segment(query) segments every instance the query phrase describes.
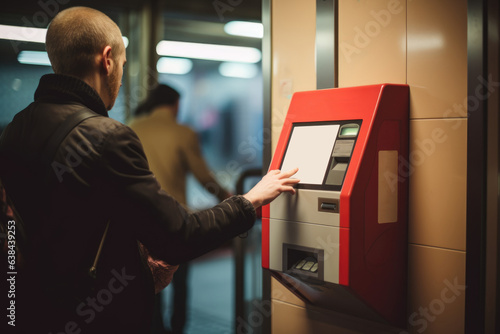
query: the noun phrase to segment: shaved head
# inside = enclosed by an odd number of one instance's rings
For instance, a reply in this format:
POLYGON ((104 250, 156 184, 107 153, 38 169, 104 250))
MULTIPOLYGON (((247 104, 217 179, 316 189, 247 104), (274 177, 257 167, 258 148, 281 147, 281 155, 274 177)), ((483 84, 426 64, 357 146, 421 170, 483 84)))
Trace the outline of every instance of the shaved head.
POLYGON ((82 7, 73 7, 59 12, 49 25, 46 37, 46 47, 48 55, 55 73, 60 74, 72 75, 81 78, 85 77, 95 69, 97 64, 97 56, 103 51, 106 46, 111 46, 113 59, 119 56, 126 51, 124 45, 119 27, 107 16, 101 12, 90 8, 82 7))

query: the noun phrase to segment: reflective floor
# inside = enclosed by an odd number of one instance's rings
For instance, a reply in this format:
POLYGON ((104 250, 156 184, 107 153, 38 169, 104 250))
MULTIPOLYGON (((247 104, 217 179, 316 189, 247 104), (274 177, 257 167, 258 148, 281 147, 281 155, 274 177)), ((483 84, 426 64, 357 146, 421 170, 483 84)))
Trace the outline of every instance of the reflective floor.
MULTIPOLYGON (((188 302, 187 321, 184 334, 228 334, 233 333, 234 306, 234 260, 229 250, 218 250, 190 263, 188 278, 188 302)), ((164 323, 168 329, 170 325, 170 317, 173 305, 172 298, 172 286, 168 286, 162 293, 164 309, 164 323)))

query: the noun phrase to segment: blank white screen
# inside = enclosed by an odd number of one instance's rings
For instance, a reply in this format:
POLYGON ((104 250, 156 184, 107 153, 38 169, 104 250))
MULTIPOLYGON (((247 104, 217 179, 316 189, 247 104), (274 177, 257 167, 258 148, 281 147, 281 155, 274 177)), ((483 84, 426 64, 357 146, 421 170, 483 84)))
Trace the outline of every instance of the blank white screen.
POLYGON ((323 181, 326 170, 339 129, 340 125, 336 124, 328 125, 316 125, 294 126, 282 164, 281 170, 286 171, 298 167, 299 171, 294 177, 300 179, 300 184, 308 184, 321 185, 323 181))

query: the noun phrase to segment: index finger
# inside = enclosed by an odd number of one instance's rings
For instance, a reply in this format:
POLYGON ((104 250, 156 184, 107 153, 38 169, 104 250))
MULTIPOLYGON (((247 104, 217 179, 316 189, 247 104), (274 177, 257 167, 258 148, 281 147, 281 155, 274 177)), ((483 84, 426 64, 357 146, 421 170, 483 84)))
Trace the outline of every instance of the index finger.
POLYGON ((294 168, 294 169, 284 172, 282 172, 280 176, 283 178, 288 178, 292 176, 298 172, 299 168, 294 168))

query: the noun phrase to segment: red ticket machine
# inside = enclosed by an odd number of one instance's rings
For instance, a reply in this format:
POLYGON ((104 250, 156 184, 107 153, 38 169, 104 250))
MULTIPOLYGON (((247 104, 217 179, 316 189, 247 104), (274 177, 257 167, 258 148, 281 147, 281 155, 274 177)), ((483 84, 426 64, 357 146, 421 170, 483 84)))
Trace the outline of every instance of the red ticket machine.
POLYGON ((408 85, 382 84, 357 87, 329 89, 294 93, 270 168, 286 170, 299 167, 296 177, 300 179, 295 195, 283 194, 262 210, 262 264, 276 278, 302 299, 311 304, 368 319, 405 327, 407 271, 408 161, 408 85))

